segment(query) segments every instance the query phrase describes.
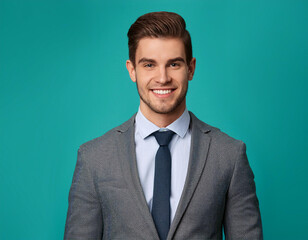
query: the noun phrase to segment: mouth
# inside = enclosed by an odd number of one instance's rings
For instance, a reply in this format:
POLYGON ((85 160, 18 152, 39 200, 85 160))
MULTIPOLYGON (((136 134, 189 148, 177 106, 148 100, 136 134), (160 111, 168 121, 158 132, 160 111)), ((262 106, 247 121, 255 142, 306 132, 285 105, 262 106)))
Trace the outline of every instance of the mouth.
POLYGON ((165 98, 169 97, 173 93, 175 89, 153 89, 151 90, 153 94, 157 97, 161 98, 165 98))
POLYGON ((153 89, 155 90, 151 90, 156 94, 161 95, 165 95, 170 93, 174 90, 170 89, 162 90, 153 89))

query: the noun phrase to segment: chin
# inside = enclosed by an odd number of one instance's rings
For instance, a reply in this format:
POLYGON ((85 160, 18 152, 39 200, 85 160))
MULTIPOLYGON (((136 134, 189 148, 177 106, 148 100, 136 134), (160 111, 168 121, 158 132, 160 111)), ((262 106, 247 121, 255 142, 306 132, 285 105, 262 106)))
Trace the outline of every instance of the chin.
POLYGON ((176 111, 180 111, 180 106, 178 105, 171 105, 173 106, 168 106, 154 107, 150 106, 151 110, 159 114, 172 114, 178 112, 176 111))

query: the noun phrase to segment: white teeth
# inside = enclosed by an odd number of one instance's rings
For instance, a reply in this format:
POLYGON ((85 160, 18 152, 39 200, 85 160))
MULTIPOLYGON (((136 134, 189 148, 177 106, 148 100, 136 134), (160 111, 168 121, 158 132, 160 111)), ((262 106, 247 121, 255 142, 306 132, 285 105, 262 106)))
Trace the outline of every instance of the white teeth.
POLYGON ((159 94, 166 94, 171 93, 171 90, 153 90, 154 93, 159 94))

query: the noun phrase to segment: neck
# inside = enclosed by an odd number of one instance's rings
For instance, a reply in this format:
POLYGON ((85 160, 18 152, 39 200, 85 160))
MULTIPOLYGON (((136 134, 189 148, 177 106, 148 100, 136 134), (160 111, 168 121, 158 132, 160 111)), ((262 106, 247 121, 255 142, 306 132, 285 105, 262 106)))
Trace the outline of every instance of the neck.
POLYGON ((182 115, 185 110, 186 106, 186 104, 182 104, 175 110, 171 112, 163 114, 161 113, 154 112, 143 107, 143 105, 140 105, 140 109, 142 113, 147 119, 160 128, 164 128, 166 127, 176 120, 182 115))

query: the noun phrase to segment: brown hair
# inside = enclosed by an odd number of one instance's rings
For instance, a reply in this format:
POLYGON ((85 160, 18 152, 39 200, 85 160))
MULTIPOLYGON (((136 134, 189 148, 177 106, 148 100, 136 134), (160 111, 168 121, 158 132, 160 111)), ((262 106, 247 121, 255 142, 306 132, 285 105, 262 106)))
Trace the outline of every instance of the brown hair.
POLYGON ((185 49, 187 65, 189 65, 192 58, 192 49, 191 38, 189 33, 186 29, 186 24, 184 19, 179 15, 175 13, 171 12, 153 12, 142 15, 138 18, 131 26, 127 34, 128 38, 129 54, 129 58, 135 67, 135 56, 137 47, 140 40, 145 37, 151 37, 155 38, 166 37, 172 37, 179 38, 183 41, 185 49))

